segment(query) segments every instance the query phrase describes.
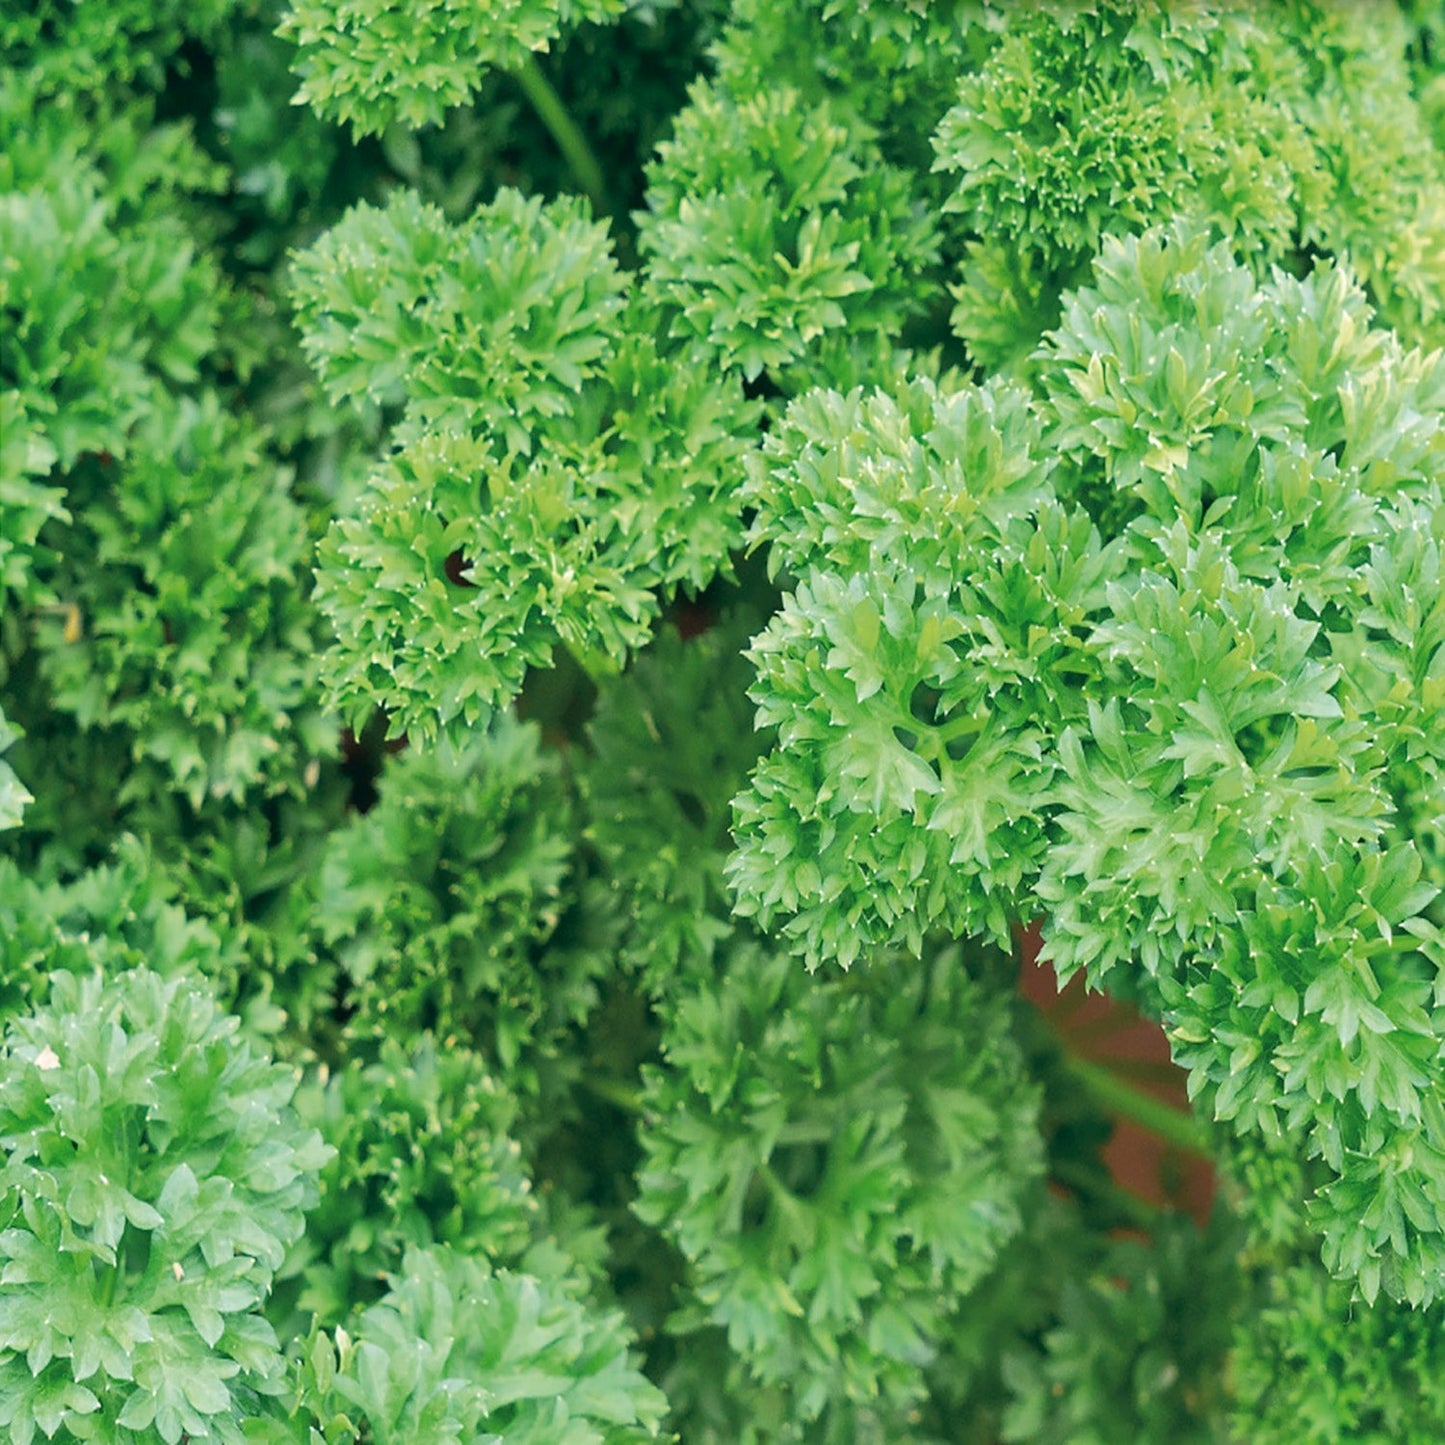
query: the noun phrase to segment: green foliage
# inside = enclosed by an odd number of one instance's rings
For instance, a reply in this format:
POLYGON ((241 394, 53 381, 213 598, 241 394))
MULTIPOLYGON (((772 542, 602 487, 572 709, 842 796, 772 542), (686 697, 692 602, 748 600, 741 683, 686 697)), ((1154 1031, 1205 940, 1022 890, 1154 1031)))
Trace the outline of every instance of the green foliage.
POLYGON ((421 6, 399 0, 296 0, 281 29, 302 48, 296 71, 303 80, 295 100, 312 106, 321 114, 349 122, 357 133, 379 132, 396 123, 411 127, 439 123, 446 110, 469 100, 486 68, 516 69, 557 38, 563 24, 616 18, 629 0, 429 0, 421 6))
MULTIPOLYGON (((350 196, 337 182, 358 155, 347 147, 339 130, 312 112, 285 103, 295 49, 273 32, 274 12, 280 10, 280 0, 268 0, 256 22, 229 34, 215 57, 216 108, 213 117, 217 138, 231 170, 226 219, 231 222, 235 259, 247 266, 275 266, 290 246, 313 236, 316 226, 336 220, 336 206, 350 196)), ((282 364, 291 357, 289 346, 275 360, 282 364)))
POLYGON ((1438 814, 1438 582, 1439 363, 1369 329, 1364 297, 1341 269, 1259 287, 1225 247, 1186 227, 1106 245, 1092 287, 1066 298, 1062 324, 1038 354, 1042 451, 1066 459, 1049 488, 1023 445, 1002 443, 996 397, 1026 398, 1010 389, 894 399, 826 396, 798 403, 751 475, 760 532, 802 579, 754 648, 760 721, 778 729, 779 744, 738 804, 739 851, 729 866, 743 908, 795 935, 810 962, 852 962, 865 940, 919 943, 926 927, 1005 929, 1031 895, 1048 906, 1048 953, 1065 979, 1079 968, 1162 1011, 1195 1087, 1241 1129, 1290 1130, 1339 1175, 1310 1205, 1332 1270, 1357 1277, 1362 1292, 1425 1302, 1441 1291, 1442 1172, 1432 1066, 1440 1051, 1439 944, 1416 844, 1438 814), (1084 502, 1116 533, 1103 547, 1087 519, 1064 511, 1084 502), (1412 577, 1397 593, 1382 577, 1392 555, 1412 577))
POLYGON ((1072 1272, 1059 1281, 1058 1317, 1033 1345, 1010 1347, 1002 1371, 1011 1396, 1003 1416, 1002 1439, 1032 1445, 1105 1445, 1125 1439, 1208 1443, 1219 1438, 1212 1415, 1215 1363, 1227 1342, 1228 1318, 1239 1287, 1232 1232, 1218 1229, 1204 1238, 1187 1220, 1169 1219, 1154 1229, 1149 1246, 1129 1238, 1082 1242, 1084 1258, 1070 1260, 1072 1272))
POLYGON ((163 80, 165 68, 185 40, 214 38, 233 13, 243 9, 247 0, 109 0, 103 5, 80 0, 35 0, 9 8, 0 21, 0 52, 6 56, 7 67, 26 73, 38 92, 48 99, 98 94, 135 82, 154 88, 163 80))
POLYGON ((0 595, 41 595, 31 572, 37 543, 43 525, 51 519, 69 520, 58 489, 32 479, 46 477, 56 462, 56 452, 36 420, 28 411, 25 394, 17 390, 0 391, 0 504, 4 509, 6 532, 0 539, 0 595))
POLYGON ((237 1026, 192 979, 138 969, 109 976, 56 973, 47 1006, 9 1024, 0 1054, 0 1138, 5 1162, 0 1174, 0 1280, 0 1420, 20 1445, 37 1438, 177 1441, 189 1439, 242 1441, 246 1419, 265 1412, 283 1388, 283 1360, 274 1334, 259 1312, 286 1248, 299 1237, 326 1149, 289 1111, 294 1079, 237 1037, 237 1026))
POLYGON ((295 1101, 299 1116, 316 1127, 335 1155, 320 1175, 320 1203, 306 1227, 306 1304, 324 1327, 340 1323, 356 1302, 366 1299, 375 1281, 400 1271, 405 1249, 438 1243, 495 1261, 516 1261, 529 1241, 537 1210, 516 1144, 508 1135, 517 1109, 473 1053, 454 1046, 442 1050, 429 1038, 409 1053, 388 1038, 373 1065, 356 1058, 340 1074, 306 1084, 295 1101))
POLYGON ((1445 1407, 1442 1397, 1442 1336, 1435 1316, 1393 1304, 1365 1311, 1351 1305, 1347 1291, 1312 1264, 1301 1264, 1275 1272, 1265 1286, 1262 1306, 1241 1323, 1235 1345, 1235 1427, 1241 1436, 1265 1445, 1303 1439, 1339 1445, 1425 1445, 1437 1438, 1445 1407))
POLYGON ((9 859, 0 859, 0 1015, 3 1023, 47 1002, 52 983, 62 973, 84 977, 100 970, 108 975, 142 968, 168 979, 187 973, 202 975, 224 1003, 232 1000, 238 988, 243 958, 234 940, 187 913, 147 849, 133 836, 119 840, 113 860, 80 874, 74 881, 43 883, 22 873, 9 859))
POLYGON ((346 1031, 357 1040, 432 1031, 448 1045, 460 1040, 500 1068, 515 1089, 532 1092, 570 1027, 584 1020, 596 999, 597 979, 605 965, 606 925, 585 902, 572 846, 572 811, 555 757, 541 752, 537 728, 504 717, 461 750, 442 742, 432 754, 408 750, 387 766, 377 807, 333 832, 319 870, 311 920, 324 956, 335 960, 350 1013, 346 1031))
POLYGON ((656 1436, 663 1405, 660 1394, 629 1364, 620 1318, 594 1313, 557 1281, 490 1269, 482 1260, 441 1249, 409 1251, 384 1300, 362 1312, 335 1359, 322 1366, 331 1383, 322 1400, 342 1406, 366 1433, 342 1436, 393 1445, 424 1439, 447 1445, 637 1445, 656 1436))
POLYGON ((683 1438, 698 1445, 805 1445, 931 1445, 938 1437, 916 1427, 917 1410, 909 1411, 890 1403, 835 1401, 819 1419, 805 1419, 797 1409, 793 1391, 785 1384, 762 1386, 728 1350, 722 1330, 710 1330, 688 1335, 685 1360, 665 1380, 666 1391, 686 1423, 683 1438))
POLYGON ((1441 78, 1445 67, 1445 10, 1437 0, 1412 0, 1400 7, 1415 29, 1406 54, 1410 62, 1415 96, 1437 152, 1445 133, 1445 81, 1441 78))
POLYGON ((963 978, 957 951, 947 950, 920 969, 883 955, 854 980, 810 980, 786 956, 747 944, 723 953, 715 970, 669 1004, 661 1041, 666 1067, 647 1070, 637 1211, 674 1238, 689 1263, 693 1300, 673 1325, 684 1330, 718 1324, 757 1381, 786 1389, 793 1419, 812 1420, 832 1404, 881 1402, 899 1411, 915 1402, 943 1320, 987 1271, 999 1249, 1020 1226, 1019 1196, 1040 1167, 1035 1097, 1022 1082, 1003 1011, 963 978))
MULTIPOLYGON (((213 266, 199 256, 184 214, 186 191, 214 184, 214 175, 180 129, 148 129, 145 107, 105 120, 91 155, 79 153, 72 129, 85 119, 74 104, 60 103, 32 127, 31 114, 38 102, 32 76, 0 85, 0 253, 6 258, 0 276, 8 335, 2 387, 19 395, 6 408, 18 410, 20 439, 6 435, 6 454, 18 477, 72 464, 85 452, 125 455, 130 428, 151 409, 167 382, 189 382, 197 376, 201 359, 217 348, 218 279, 213 266)), ((51 504, 46 514, 64 516, 51 504)))
MULTIPOLYGON (((716 86, 699 84, 648 172, 648 210, 638 218, 649 281, 661 298, 674 335, 684 339, 696 361, 755 380, 763 372, 803 387, 818 379, 806 359, 826 343, 865 349, 872 338, 893 335, 920 307, 938 249, 932 221, 911 197, 906 174, 882 162, 869 126, 823 101, 811 103, 789 88, 735 98, 716 86)), ((838 363, 822 360, 821 375, 838 363)))
POLYGON ((452 724, 476 726, 520 692, 528 667, 547 667, 560 643, 597 671, 613 669, 646 641, 659 604, 653 588, 701 587, 724 565, 741 529, 726 484, 750 412, 736 386, 677 365, 659 346, 646 309, 625 304, 625 280, 611 258, 604 230, 570 200, 544 205, 507 190, 460 228, 403 193, 384 212, 361 206, 297 263, 295 287, 305 344, 333 398, 402 405, 396 449, 370 482, 357 516, 339 521, 322 546, 318 600, 336 627, 339 642, 327 665, 335 699, 358 722, 380 701, 396 729, 426 739, 452 724))
POLYGON ((759 723, 777 729, 778 743, 737 803, 736 850, 728 866, 740 910, 796 939, 812 967, 825 959, 848 966, 869 947, 904 940, 917 950, 927 930, 990 931, 1004 944, 1047 846, 1043 807, 1056 764, 1043 748, 1049 733, 1080 706, 1076 683, 1091 667, 1084 626, 1120 561, 1083 514, 1048 495, 1038 421, 1024 393, 1007 383, 944 393, 920 380, 891 395, 815 393, 794 403, 750 466, 748 496, 758 504, 753 537, 775 541, 771 558, 799 576, 795 591, 753 645, 759 723))
MULTIPOLYGON (((22 821, 25 807, 33 798, 7 761, 0 756, 0 829, 14 828, 22 821)), ((14 727, 7 722, 0 710, 0 755, 19 737, 14 727)))
POLYGON ((172 857, 198 811, 209 827, 270 795, 303 795, 324 741, 305 664, 316 622, 303 589, 308 523, 290 497, 268 435, 248 417, 227 384, 245 364, 247 344, 222 348, 222 328, 255 318, 258 310, 227 289, 210 248, 215 231, 208 198, 225 184, 184 123, 155 124, 156 103, 120 93, 98 111, 72 96, 39 103, 35 71, 11 75, 0 89, 0 208, 14 231, 0 279, 7 316, 0 497, 6 620, 0 658, 8 715, 27 734, 13 754, 37 799, 21 846, 71 866, 104 858, 119 830, 136 830, 172 857))
MULTIPOLYGON (((1105 690, 1118 699, 1060 737, 1062 828, 1038 885, 1051 907, 1053 956, 1069 971, 1083 962, 1101 979, 1125 951, 1168 978, 1164 999, 1184 1063, 1217 1086, 1214 1111, 1247 1127, 1301 1129, 1342 1178, 1314 1200, 1331 1268, 1357 1275, 1367 1299, 1379 1288, 1417 1302, 1439 1292, 1439 1172, 1430 1069, 1442 1023, 1433 989, 1440 944, 1424 911, 1438 888, 1423 880, 1411 828, 1420 812, 1391 807, 1418 779, 1408 749, 1392 750, 1386 689, 1375 680, 1417 652, 1437 656, 1432 588, 1387 631, 1377 570, 1388 552, 1419 556, 1442 505, 1430 464, 1440 445, 1437 408, 1416 401, 1439 392, 1438 357, 1404 354, 1390 337, 1364 329, 1360 297, 1340 272, 1254 290, 1222 251, 1179 239, 1174 245, 1126 244, 1106 253, 1101 291, 1081 293, 1065 314, 1084 323, 1079 341, 1060 334, 1070 382, 1054 391, 1063 440, 1085 445, 1146 509, 1131 527, 1144 569, 1132 588, 1117 587, 1096 638, 1106 657, 1105 690), (1231 388, 1203 378, 1209 355, 1250 358, 1231 388), (1085 434, 1076 410, 1093 394, 1095 418, 1085 434), (1123 399, 1134 407, 1128 432, 1115 431, 1123 399), (1130 341, 1122 357, 1102 340, 1109 331, 1130 341), (1145 384, 1149 353, 1169 361, 1145 384), (1219 339, 1179 346, 1197 327, 1219 339), (1152 288, 1162 304, 1140 307, 1152 288)), ((1414 719, 1434 717, 1429 691, 1414 719)), ((1431 758, 1431 744, 1416 739, 1415 758, 1431 758)))
POLYGON ((201 0, 32 2, 0 25, 0 1347, 0 1432, 18 1441, 774 1445, 1222 1444, 1445 1439, 1439 1344, 1445 1280, 1445 586, 1445 243, 1445 29, 1437 0, 1128 5, 1119 0, 201 0), (1032 964, 1035 921, 1064 996, 1032 964), (1148 1034, 1174 1063, 1125 1057, 1148 1034))
POLYGON ((719 942, 734 930, 723 872, 730 844, 729 805, 759 753, 762 741, 750 726, 745 692, 750 674, 739 649, 754 623, 741 613, 697 637, 684 639, 676 630, 667 629, 626 674, 603 682, 587 731, 593 752, 580 769, 579 784, 585 801, 588 839, 597 850, 623 922, 621 957, 629 968, 638 970, 649 992, 666 992, 676 980, 709 963, 719 942))
POLYGON ((226 416, 218 396, 207 394, 153 411, 130 439, 130 455, 120 471, 99 460, 73 472, 68 496, 77 516, 54 579, 62 596, 79 595, 84 576, 92 575, 77 636, 67 634, 65 618, 49 619, 40 631, 41 669, 56 708, 73 714, 82 726, 117 729, 129 737, 137 760, 155 762, 196 809, 207 799, 240 801, 250 790, 298 789, 306 760, 325 746, 308 676, 312 618, 298 587, 307 546, 304 517, 276 477, 270 494, 254 484, 265 463, 260 438, 226 416))
POLYGON ((509 190, 458 228, 403 189, 384 210, 360 205, 296 262, 293 284, 305 349, 334 401, 400 402, 405 408, 403 444, 433 430, 496 432, 499 451, 528 451, 539 422, 566 414, 569 395, 600 372, 626 284, 611 260, 605 228, 588 220, 581 205, 568 199, 546 207, 509 190))
POLYGON ((781 6, 764 0, 740 0, 731 7, 730 22, 713 49, 717 70, 731 93, 741 96, 758 87, 784 81, 811 98, 827 95, 841 100, 878 131, 878 141, 890 161, 918 170, 926 169, 932 158, 929 138, 956 95, 960 76, 971 72, 992 48, 1008 9, 985 0, 934 0, 924 5, 913 0, 806 0, 781 6))
POLYGON ((1394 6, 1289 3, 1262 13, 1250 6, 1144 7, 1099 0, 1067 7, 1031 3, 1010 7, 1008 29, 977 73, 962 79, 956 103, 937 128, 937 168, 957 178, 944 208, 962 217, 968 230, 952 323, 976 360, 989 367, 1017 363, 1055 317, 1062 291, 1084 279, 1102 238, 1188 213, 1215 226, 1260 273, 1273 262, 1297 267, 1312 251, 1350 255, 1388 320, 1410 333, 1434 332, 1438 317, 1445 175, 1409 95, 1405 29, 1394 6))

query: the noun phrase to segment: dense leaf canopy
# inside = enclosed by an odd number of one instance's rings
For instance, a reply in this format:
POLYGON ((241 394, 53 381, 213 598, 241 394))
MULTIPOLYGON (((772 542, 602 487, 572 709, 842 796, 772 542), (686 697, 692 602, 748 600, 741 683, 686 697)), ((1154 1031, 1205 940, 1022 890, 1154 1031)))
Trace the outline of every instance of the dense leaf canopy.
POLYGON ((35 0, 0 16, 0 1432, 16 1441, 310 1445, 998 1445, 1437 1445, 1445 1431, 1445 17, 1440 0, 1136 3, 1090 0, 35 0))

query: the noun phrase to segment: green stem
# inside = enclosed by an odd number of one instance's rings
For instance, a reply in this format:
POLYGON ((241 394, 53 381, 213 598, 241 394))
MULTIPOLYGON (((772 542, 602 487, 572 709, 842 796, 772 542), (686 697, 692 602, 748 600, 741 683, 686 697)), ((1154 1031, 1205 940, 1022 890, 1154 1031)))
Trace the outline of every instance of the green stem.
POLYGON ((986 723, 973 714, 967 714, 935 727, 934 734, 942 745, 946 746, 950 742, 973 733, 981 733, 986 723))
POLYGON ((1135 1226, 1148 1231, 1155 1228, 1163 1211, 1108 1180, 1100 1177, 1091 1169, 1060 1161, 1051 1171, 1055 1179, 1076 1193, 1090 1196, 1104 1203, 1135 1226))
POLYGON ((784 1183, 767 1161, 759 1161, 755 1167, 755 1174, 766 1186, 776 1205, 785 1215, 796 1216, 801 1208, 799 1200, 784 1183))
POLYGON ((540 68, 534 55, 529 54, 513 75, 536 113, 551 134, 568 164, 579 187, 590 200, 597 217, 610 215, 613 209, 606 191, 601 165, 583 133, 540 68))
MULTIPOLYGON (((1085 1046, 1116 1036, 1132 1028, 1141 1021, 1139 1016, 1125 1012, 1111 1010, 1084 1024, 1071 1025, 1066 1032, 1069 1046, 1076 1051, 1085 1046)), ((1081 989, 1077 996, 1079 1006, 1098 996, 1081 989)))
POLYGON ((628 1113, 642 1114, 644 1106, 642 1091, 618 1080, 601 1077, 589 1076, 581 1080, 589 1092, 628 1113))
POLYGON ((1153 1083, 1168 1085, 1177 1083, 1180 1077, 1179 1067, 1169 1062, 1116 1058, 1111 1061, 1109 1068, 1118 1076, 1143 1083, 1153 1083))
POLYGON ((793 1121, 782 1128, 776 1137, 776 1145, 785 1147, 803 1144, 828 1143, 837 1137, 839 1126, 834 1120, 810 1119, 793 1121))
POLYGON ((1066 1053, 1062 1053, 1062 1065, 1065 1071, 1090 1092, 1105 1109, 1119 1116, 1129 1119, 1183 1151, 1209 1157, 1204 1138, 1192 1116, 1130 1086, 1106 1068, 1066 1053))
POLYGON ((103 1272, 97 1294, 99 1303, 104 1306, 109 1306, 114 1303, 120 1275, 125 1266, 124 1237, 116 1247, 116 1260, 113 1266, 102 1265, 98 1266, 103 1272))
POLYGON ((621 673, 621 666, 616 660, 603 650, 583 647, 579 645, 566 644, 568 653, 589 682, 597 687, 621 673))
POLYGON ((1104 1110, 1132 1121, 1183 1151, 1211 1159, 1205 1136, 1191 1113, 1178 1109, 1136 1089, 1109 1069, 1081 1058, 1071 1052, 1067 1042, 1042 1011, 1029 1009, 1023 1017, 1032 1019, 1032 1029, 1041 1040, 1048 1040, 1050 1051, 1057 1054, 1058 1066, 1089 1093, 1104 1110))

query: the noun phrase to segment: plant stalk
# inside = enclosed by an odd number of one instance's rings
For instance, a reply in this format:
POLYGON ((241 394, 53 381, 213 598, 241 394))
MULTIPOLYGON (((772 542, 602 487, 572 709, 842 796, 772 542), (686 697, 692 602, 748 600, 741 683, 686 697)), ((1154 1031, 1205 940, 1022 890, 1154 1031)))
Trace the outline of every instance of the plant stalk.
POLYGON ((538 65, 535 55, 529 54, 513 75, 533 109, 555 140, 581 191, 590 199, 596 217, 609 216, 613 210, 606 190, 601 166, 582 131, 538 65))
POLYGON ((616 1079, 589 1076, 583 1078, 582 1082, 588 1091, 597 1097, 628 1113, 640 1115, 643 1111, 643 1092, 616 1079))
POLYGON ((1139 1229, 1151 1231, 1156 1227, 1164 1211, 1104 1178, 1097 1177, 1092 1171, 1062 1161, 1053 1168, 1052 1174, 1057 1181, 1079 1195, 1086 1195, 1106 1205, 1139 1229))
POLYGON ((1107 1069, 1062 1051, 1061 1066, 1110 1112, 1130 1120, 1183 1151, 1210 1158, 1204 1138, 1192 1116, 1132 1087, 1107 1069))

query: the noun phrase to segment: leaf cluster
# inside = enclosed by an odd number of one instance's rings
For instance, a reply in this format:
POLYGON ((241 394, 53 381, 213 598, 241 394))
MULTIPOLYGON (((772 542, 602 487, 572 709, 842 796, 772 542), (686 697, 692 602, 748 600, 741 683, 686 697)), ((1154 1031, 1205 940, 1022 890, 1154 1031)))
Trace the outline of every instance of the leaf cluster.
POLYGON ((338 632, 326 669, 336 703, 359 720, 380 702, 395 728, 426 739, 451 725, 478 725, 520 693, 528 669, 547 666, 561 647, 603 674, 645 643, 663 591, 702 587, 723 567, 741 532, 722 482, 741 451, 750 410, 736 384, 675 363, 646 304, 630 299, 602 228, 572 199, 549 204, 506 190, 460 227, 400 191, 384 211, 361 206, 297 262, 294 288, 306 346, 333 398, 401 408, 394 449, 369 482, 356 515, 338 520, 321 548, 318 601, 338 632))
POLYGON ((0 1419, 20 1445, 36 1438, 140 1440, 243 1440, 245 1422, 283 1390, 284 1364, 276 1336, 260 1310, 287 1247, 299 1237, 326 1146, 289 1111, 295 1080, 237 1036, 237 1025, 193 979, 138 969, 113 975, 56 973, 46 1005, 10 1022, 4 1034, 0 1121, 5 1159, 1 1194, 0 1419))
POLYGON ((320 1201, 308 1221, 304 1243, 288 1263, 287 1274, 301 1273, 306 1286, 299 1303, 323 1328, 333 1328, 388 1275, 401 1273, 406 1250, 441 1244, 498 1262, 514 1262, 521 1256, 536 1225, 537 1207, 512 1129, 518 1108, 473 1052, 455 1046, 442 1049, 428 1036, 408 1051, 392 1039, 384 1041, 373 1064, 356 1057, 339 1073, 306 1081, 294 1102, 299 1117, 317 1130, 334 1154, 318 1178, 320 1201))
POLYGON ((1062 324, 1040 350, 1036 398, 998 387, 804 398, 770 437, 749 478, 762 536, 799 581, 755 646, 759 716, 780 738, 738 804, 739 850, 728 867, 744 908, 792 933, 810 961, 851 962, 864 938, 918 944, 927 926, 1004 931, 1033 896, 1048 907, 1047 950, 1063 978, 1082 968, 1162 1012, 1193 1081, 1238 1128, 1301 1134, 1342 1178, 1313 1201, 1332 1269, 1416 1302, 1440 1290, 1431 1062, 1439 1057, 1439 939, 1416 834, 1439 800, 1436 562, 1439 357, 1408 352, 1370 325, 1360 289, 1338 268, 1257 286, 1244 266, 1198 231, 1183 227, 1105 245, 1093 286, 1066 297, 1062 324), (1397 594, 1381 577, 1396 565, 1412 578, 1397 594), (1048 480, 1033 454, 1063 457, 1048 480))
POLYGON ((621 1319, 591 1313, 563 1284, 492 1268, 479 1258, 438 1248, 409 1250, 384 1299, 361 1312, 353 1331, 337 1332, 335 1346, 322 1334, 311 1352, 308 1406, 326 1426, 326 1440, 366 1440, 389 1445, 424 1439, 452 1445, 639 1445, 656 1436, 663 1398, 631 1365, 619 1343, 621 1319))
POLYGON ((883 956, 858 979, 818 981, 801 974, 788 956, 744 943, 722 955, 715 971, 670 1001, 661 1041, 666 1068, 646 1070, 637 1213, 673 1236, 689 1264, 692 1298, 677 1327, 721 1326, 753 1379, 788 1396, 791 1418, 810 1421, 829 1408, 877 1402, 900 1417, 916 1400, 943 1321, 987 1272, 999 1249, 1021 1227, 1020 1200, 1040 1168, 1036 1097, 1023 1085, 1003 1015, 962 978, 957 954, 945 951, 919 970, 883 956))
POLYGON ((630 0, 508 0, 482 5, 466 0, 429 0, 419 7, 399 0, 294 0, 280 29, 301 50, 296 69, 302 83, 294 99, 323 115, 348 122, 357 133, 379 132, 397 124, 414 128, 439 122, 447 110, 469 100, 488 69, 512 70, 526 64, 534 51, 546 49, 566 25, 616 19, 630 0))
POLYGON ((331 834, 315 879, 310 921, 318 957, 339 979, 348 1011, 346 1036, 358 1041, 431 1032, 448 1047, 474 1048, 508 1078, 514 1091, 534 1093, 557 1062, 567 1031, 587 1016, 596 1000, 610 933, 608 918, 593 907, 580 860, 574 857, 572 804, 555 757, 542 752, 537 728, 505 716, 461 750, 442 743, 432 754, 408 749, 389 765, 378 804, 331 834))
POLYGON ((961 81, 955 103, 936 128, 936 167, 953 181, 944 207, 968 226, 952 324, 976 360, 989 368, 1022 363, 1034 339, 1054 321, 1062 291, 1081 282, 1102 238, 1188 214, 1214 225, 1262 275, 1273 263, 1299 269, 1310 254, 1350 254, 1389 322, 1411 331, 1436 326, 1442 171, 1410 93, 1406 30, 1395 6, 1287 4, 1262 14, 1252 6, 1140 7, 1103 0, 1090 4, 1011 6, 1006 30, 978 70, 961 81))

